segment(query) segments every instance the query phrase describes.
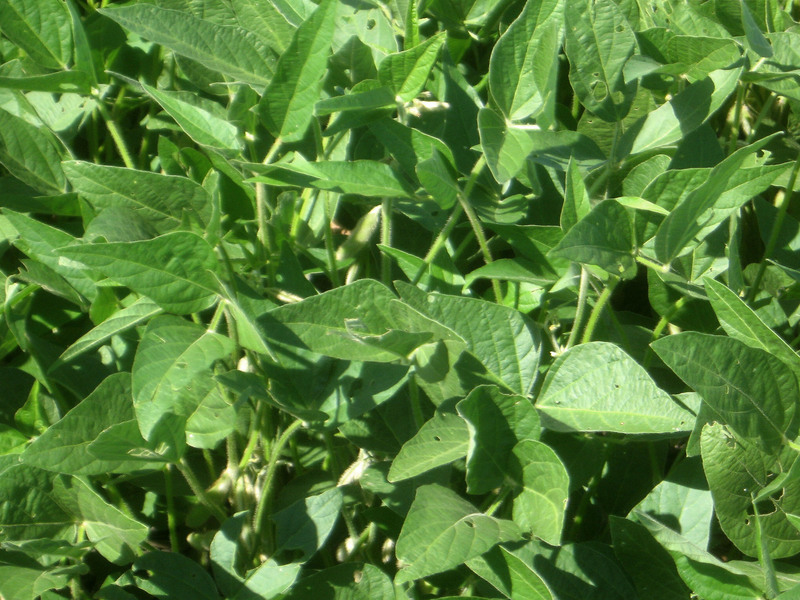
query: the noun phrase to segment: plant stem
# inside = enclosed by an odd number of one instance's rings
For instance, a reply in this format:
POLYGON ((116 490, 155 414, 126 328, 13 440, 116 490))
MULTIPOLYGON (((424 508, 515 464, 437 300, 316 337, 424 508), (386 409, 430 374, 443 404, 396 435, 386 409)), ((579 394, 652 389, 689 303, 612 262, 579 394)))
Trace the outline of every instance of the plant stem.
POLYGON ((211 500, 203 487, 192 470, 188 462, 184 457, 176 465, 178 469, 184 477, 195 495, 202 505, 206 507, 221 525, 226 520, 227 516, 221 507, 211 500))
POLYGON ((609 198, 609 186, 611 179, 616 167, 616 157, 617 147, 621 131, 620 121, 615 123, 610 152, 609 159, 606 166, 607 175, 605 179, 605 185, 604 198, 609 198))
POLYGON ((501 489, 493 503, 489 506, 485 512, 485 514, 489 516, 493 516, 499 509, 502 505, 505 500, 511 492, 511 486, 504 485, 501 489))
POLYGON ((454 228, 463 212, 463 208, 461 204, 457 204, 454 209, 444 227, 437 236, 423 260, 422 265, 418 268, 417 272, 411 281, 411 285, 417 285, 426 271, 430 266, 454 228))
POLYGON ((748 292, 747 302, 752 303, 758 291, 765 272, 768 260, 774 251, 794 192, 794 188, 800 169, 800 153, 797 158, 792 169, 787 186, 784 190, 784 194, 778 210, 763 256, 753 283, 748 292))
POLYGON ((96 98, 96 105, 107 126, 109 132, 126 167, 130 169, 135 169, 136 165, 121 133, 116 123, 106 107, 102 98, 98 96, 96 98))
POLYGON ((265 518, 270 506, 278 460, 284 448, 294 433, 302 426, 303 422, 298 419, 288 426, 280 436, 272 447, 264 481, 254 517, 254 530, 257 536, 263 531, 265 518))
POLYGON ((574 344, 582 325, 583 317, 588 297, 588 290, 589 278, 587 269, 581 265, 581 271, 576 311, 575 317, 571 331, 568 340, 564 349, 569 349, 574 344))
MULTIPOLYGON (((380 236, 382 246, 391 247, 392 243, 392 210, 393 202, 391 198, 383 198, 381 206, 381 232, 380 236)), ((389 286, 391 282, 391 257, 385 253, 381 253, 381 279, 384 284, 389 286)))
MULTIPOLYGON (((661 318, 654 329, 651 338, 651 343, 659 338, 664 329, 666 328, 677 313, 688 301, 688 297, 682 295, 661 318)), ((648 347, 643 360, 642 364, 644 368, 648 368, 654 355, 652 348, 648 347)))
POLYGON ((740 123, 741 115, 747 84, 742 82, 739 82, 738 86, 733 118, 727 152, 728 155, 732 154, 736 149, 741 125, 740 123))
POLYGON ((595 328, 605 306, 608 302, 612 294, 614 289, 619 281, 616 277, 613 277, 605 287, 601 293, 590 315, 582 338, 580 343, 586 343, 591 341, 595 328))
POLYGON ((412 373, 408 380, 408 386, 412 412, 415 424, 418 430, 421 428, 425 421, 422 410, 420 400, 418 386, 416 380, 416 375, 412 373))
POLYGON ((762 121, 770 111, 778 96, 775 92, 771 92, 769 97, 762 107, 753 123, 749 134, 746 139, 746 144, 750 144, 754 138, 762 121))
POLYGON ((751 499, 753 510, 753 515, 756 541, 758 546, 758 559, 764 573, 765 581, 765 590, 766 598, 771 599, 778 597, 779 589, 775 569, 762 528, 761 519, 755 499, 755 495, 751 491, 751 499))
MULTIPOLYGON (((470 203, 459 193, 459 201, 469 221, 477 240, 486 264, 490 264, 493 260, 488 246, 486 237, 478 217, 470 203)), ((502 293, 498 279, 492 279, 491 281, 495 299, 498 304, 502 304, 502 293)))
POLYGON ((239 470, 243 470, 249 464, 259 439, 261 428, 261 422, 262 422, 266 404, 259 401, 254 416, 254 421, 251 425, 248 441, 243 452, 238 465, 239 470))
MULTIPOLYGON (((417 272, 411 282, 412 285, 416 285, 421 279, 427 269, 431 264, 452 232, 464 209, 464 203, 459 202, 454 208, 450 216, 443 229, 435 239, 417 272)), ((479 176, 486 164, 484 156, 482 154, 478 159, 473 167, 466 185, 463 191, 463 198, 469 199, 479 176)))
POLYGON ((180 545, 177 530, 177 520, 174 499, 173 472, 173 464, 167 464, 164 472, 166 493, 167 513, 167 517, 171 552, 180 552, 180 545))
POLYGON ((324 198, 325 220, 326 225, 324 230, 326 253, 328 264, 329 275, 333 287, 339 287, 341 284, 336 260, 332 229, 333 216, 331 213, 328 198, 324 198))
POLYGON ((670 268, 668 264, 660 264, 648 258, 638 254, 635 258, 636 262, 637 262, 648 268, 664 273, 670 272, 670 268))

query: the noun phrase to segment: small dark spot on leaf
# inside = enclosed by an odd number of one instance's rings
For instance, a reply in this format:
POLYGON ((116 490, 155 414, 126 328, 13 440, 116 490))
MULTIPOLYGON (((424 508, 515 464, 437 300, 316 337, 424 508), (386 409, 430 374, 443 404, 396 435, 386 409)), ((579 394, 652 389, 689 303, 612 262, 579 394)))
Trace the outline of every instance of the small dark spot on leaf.
POLYGON ((376 21, 373 19, 369 19, 367 22, 366 26, 368 30, 372 30, 376 25, 376 21))

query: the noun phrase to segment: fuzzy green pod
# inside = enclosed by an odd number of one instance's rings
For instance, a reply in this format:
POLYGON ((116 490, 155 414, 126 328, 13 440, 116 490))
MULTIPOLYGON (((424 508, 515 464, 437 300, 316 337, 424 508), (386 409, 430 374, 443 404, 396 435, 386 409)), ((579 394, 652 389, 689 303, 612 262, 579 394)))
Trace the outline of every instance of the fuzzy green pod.
POLYGON ((337 261, 343 261, 354 257, 368 244, 379 227, 381 215, 381 206, 378 205, 362 216, 355 226, 346 240, 338 247, 335 257, 337 261))

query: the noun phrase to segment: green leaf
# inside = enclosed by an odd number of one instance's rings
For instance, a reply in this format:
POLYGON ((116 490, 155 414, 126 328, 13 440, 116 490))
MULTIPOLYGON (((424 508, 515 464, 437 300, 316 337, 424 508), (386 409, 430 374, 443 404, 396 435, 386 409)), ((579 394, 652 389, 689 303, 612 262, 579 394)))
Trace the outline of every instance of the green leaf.
POLYGON ((524 395, 528 393, 535 380, 541 353, 541 343, 540 336, 535 326, 520 313, 511 308, 475 299, 451 296, 435 293, 427 294, 409 285, 396 282, 396 287, 404 302, 424 315, 452 330, 467 342, 468 348, 496 378, 514 392, 524 395))
POLYGON ((690 595, 690 591, 680 577, 675 564, 670 555, 653 537, 643 525, 613 515, 608 519, 615 553, 634 583, 641 598, 657 597, 666 600, 684 600, 690 595))
POLYGON ((20 77, 10 77, 0 76, 0 88, 57 93, 70 93, 89 94, 91 90, 91 84, 88 76, 83 71, 60 71, 53 73, 20 77))
POLYGON ((31 466, 18 463, 0 472, 0 528, 3 532, 3 540, 27 540, 43 538, 56 539, 73 539, 77 529, 75 520, 58 502, 53 491, 53 482, 54 474, 31 466))
POLYGON ((240 81, 257 86, 264 86, 271 80, 274 68, 272 53, 255 35, 241 28, 221 25, 197 18, 187 12, 165 9, 149 4, 135 3, 124 6, 113 6, 100 9, 100 13, 113 20, 126 29, 200 63, 212 70, 218 71, 236 81, 240 81))
POLYGON ((709 73, 721 69, 729 69, 735 66, 741 59, 741 47, 732 39, 728 38, 676 35, 669 38, 665 50, 668 60, 679 65, 686 65, 681 71, 692 82, 706 77, 709 73))
POLYGON ((406 565, 397 574, 395 583, 410 581, 453 568, 472 558, 479 556, 498 543, 520 539, 519 529, 512 523, 481 514, 474 506, 449 489, 435 484, 419 487, 414 500, 406 518, 396 545, 396 557, 406 565))
POLYGON ((131 305, 118 311, 75 341, 67 348, 49 369, 54 370, 61 365, 69 362, 80 356, 101 346, 110 340, 115 336, 125 332, 136 326, 145 323, 163 311, 156 304, 147 298, 139 298, 131 305))
POLYGON ((248 513, 240 512, 226 521, 215 535, 210 546, 211 565, 217 585, 225 597, 234 600, 269 600, 287 591, 297 578, 301 565, 297 563, 278 565, 273 559, 268 559, 242 576, 236 571, 237 552, 240 547, 239 540, 243 529, 248 520, 248 513))
POLYGON ((534 289, 538 288, 542 289, 553 283, 557 278, 546 261, 539 263, 530 262, 519 258, 512 259, 497 259, 478 268, 466 275, 464 282, 464 288, 472 287, 473 282, 480 278, 495 279, 503 281, 526 283, 530 284, 534 289))
POLYGON ((779 359, 762 350, 749 347, 736 339, 693 332, 684 332, 657 340, 650 345, 654 351, 680 378, 701 395, 706 404, 740 437, 768 451, 774 451, 780 447, 794 415, 798 386, 795 376, 779 359))
POLYGON ((770 33, 765 36, 771 45, 773 56, 768 60, 759 62, 758 68, 748 75, 759 85, 773 91, 778 94, 796 100, 800 99, 800 87, 797 82, 798 66, 798 58, 800 54, 800 36, 793 30, 770 33))
POLYGON ((492 96, 505 117, 512 121, 535 117, 555 104, 554 98, 558 63, 557 57, 563 36, 564 0, 540 0, 535 2, 527 2, 522 12, 497 41, 492 51, 489 69, 489 83, 492 96))
POLYGON ((452 151, 442 140, 417 129, 405 125, 389 118, 383 118, 369 124, 369 129, 394 158, 408 175, 412 177, 416 174, 418 164, 432 158, 438 154, 453 166, 455 162, 452 151))
POLYGON ((800 378, 800 358, 794 350, 779 336, 734 292, 721 283, 711 279, 705 278, 704 285, 710 302, 724 330, 729 336, 738 340, 753 348, 759 348, 781 360, 800 378))
POLYGON ((706 122, 726 101, 736 88, 742 71, 741 67, 737 69, 722 69, 711 72, 706 78, 691 84, 673 98, 648 114, 643 123, 636 133, 631 148, 631 153, 638 153, 674 144, 706 122))
POLYGON ((313 117, 314 106, 317 101, 326 70, 330 46, 333 39, 338 3, 333 0, 324 0, 309 18, 298 27, 288 47, 282 54, 275 69, 275 73, 258 106, 258 113, 263 123, 274 137, 284 142, 298 141, 302 139, 313 117))
POLYGON ((636 264, 633 254, 633 242, 631 220, 627 209, 615 200, 608 199, 599 203, 587 214, 570 228, 549 255, 585 264, 598 266, 615 275, 624 276, 635 270, 636 264))
POLYGON ((76 239, 63 230, 51 226, 29 216, 4 209, 3 214, 10 225, 14 227, 19 235, 18 239, 14 240, 14 244, 24 253, 48 267, 66 279, 68 283, 87 299, 94 300, 97 295, 96 285, 90 275, 80 271, 69 265, 64 265, 59 256, 60 247, 74 243, 76 239))
POLYGON ((604 120, 612 123, 623 119, 630 109, 637 87, 635 82, 626 83, 623 76, 623 66, 636 49, 636 36, 614 0, 567 0, 565 11, 566 21, 566 53, 571 65, 569 73, 570 82, 582 104, 590 111, 604 120))
POLYGON ((709 545, 714 507, 713 501, 699 457, 691 457, 679 463, 671 470, 666 479, 653 488, 633 510, 650 515, 676 530, 686 539, 702 549, 709 545))
POLYGON ((754 18, 746 2, 742 0, 740 2, 742 17, 742 24, 744 28, 747 42, 751 49, 757 53, 760 57, 769 58, 773 56, 773 50, 768 41, 764 36, 754 18))
POLYGON ((679 534, 652 517, 643 513, 635 512, 636 518, 671 555, 681 577, 691 590, 709 600, 756 600, 762 597, 759 590, 755 588, 747 576, 734 566, 723 562, 704 550, 696 546, 679 534))
POLYGON ((297 156, 292 163, 278 163, 267 165, 246 165, 255 171, 263 174, 247 180, 275 185, 286 185, 315 188, 346 194, 354 194, 370 197, 394 197, 413 198, 413 192, 408 184, 399 177, 389 165, 377 161, 367 160, 343 161, 319 161, 311 163, 304 160, 297 156))
POLYGON ((24 50, 31 58, 43 66, 54 69, 65 69, 71 61, 73 52, 72 28, 69 12, 65 3, 58 0, 0 0, 0 31, 14 43, 24 50))
MULTIPOLYGON (((269 365, 264 367, 266 374, 273 380, 273 387, 269 396, 256 393, 255 397, 266 396, 267 400, 296 416, 308 420, 319 421, 322 427, 335 428, 389 400, 404 382, 408 369, 408 365, 373 362, 342 361, 316 355, 304 350, 296 350, 292 353, 281 351, 281 367, 269 365)), ((256 376, 249 376, 248 384, 260 389, 264 386, 256 376)))
MULTIPOLYGON (((790 451, 783 457, 777 455, 769 456, 753 445, 744 446, 735 441, 722 425, 717 423, 703 427, 701 442, 703 465, 714 500, 715 513, 725 534, 738 549, 749 556, 758 557, 760 553, 753 499, 769 481, 787 469, 788 461, 795 459, 796 455, 790 451)), ((784 487, 775 491, 759 506, 760 536, 765 549, 771 558, 778 559, 796 555, 800 550, 800 533, 787 518, 786 514, 796 513, 800 508, 800 478, 786 482, 784 487)))
POLYGON ((550 131, 541 129, 538 125, 515 124, 505 121, 502 116, 492 109, 481 109, 478 116, 478 123, 481 147, 492 174, 499 183, 504 184, 515 176, 532 161, 562 171, 566 170, 570 160, 574 160, 581 168, 590 169, 596 167, 605 161, 606 157, 594 141, 576 131, 550 131))
POLYGON ((300 574, 302 566, 298 563, 292 563, 284 565, 278 565, 275 561, 268 559, 257 567, 247 572, 243 587, 231 600, 269 600, 273 598, 284 598, 283 594, 290 590, 300 574))
POLYGON ((440 49, 444 43, 446 38, 445 33, 438 33, 421 44, 399 53, 391 54, 382 60, 378 68, 378 76, 381 84, 391 87, 396 97, 403 102, 409 102, 417 96, 422 90, 434 65, 440 49))
POLYGON ((232 0, 231 5, 236 15, 240 26, 251 31, 260 37, 277 53, 282 54, 289 44, 296 29, 306 17, 308 12, 314 8, 314 4, 284 0, 279 0, 268 2, 264 2, 260 0, 232 0))
POLYGON ((404 444, 392 463, 388 476, 388 482, 395 482, 410 478, 442 465, 447 464, 466 456, 470 439, 467 424, 461 417, 455 414, 446 412, 437 414, 423 425, 414 437, 404 444))
POLYGON ((228 338, 207 330, 203 327, 177 317, 165 315, 155 318, 149 323, 136 352, 132 373, 132 388, 135 413, 143 437, 150 441, 169 442, 165 437, 167 431, 183 431, 186 420, 198 406, 202 399, 194 395, 191 383, 200 374, 211 377, 207 370, 214 361, 228 356, 233 350, 233 342, 228 338))
POLYGON ((659 389, 644 369, 616 345, 605 342, 591 342, 573 347, 557 358, 548 371, 536 404, 544 427, 557 431, 613 431, 623 433, 671 433, 691 430, 694 416, 674 402, 667 393, 659 389))
POLYGON ((243 146, 238 136, 237 128, 231 123, 216 116, 208 111, 180 99, 179 94, 158 90, 141 82, 142 89, 152 98, 173 118, 184 132, 198 144, 212 148, 237 153, 241 151, 243 146))
MULTIPOLYGON (((690 242, 708 226, 708 221, 713 219, 720 223, 710 211, 716 206, 730 201, 730 197, 723 200, 723 193, 729 190, 730 181, 742 167, 746 160, 781 134, 777 133, 761 139, 736 151, 719 164, 713 168, 706 181, 689 193, 671 213, 663 221, 656 235, 654 246, 657 258, 666 264, 677 258, 690 242)), ((748 200, 750 192, 754 195, 759 192, 748 189, 746 182, 737 182, 745 185, 745 193, 738 194, 739 206, 748 200)), ((735 204, 731 211, 739 208, 735 204)))
POLYGON ((416 174, 425 189, 432 197, 435 202, 444 210, 450 209, 456 203, 460 190, 458 186, 455 171, 438 151, 434 150, 430 158, 420 161, 416 166, 416 174))
POLYGON ((215 380, 209 377, 200 377, 194 379, 191 384, 191 390, 196 405, 187 419, 185 428, 187 444, 196 448, 213 449, 236 429, 237 423, 237 409, 225 399, 219 386, 215 380))
POLYGON ((137 586, 142 590, 158 598, 165 599, 171 599, 194 598, 200 600, 219 600, 220 596, 216 592, 216 587, 213 581, 206 571, 195 561, 181 554, 161 551, 151 551, 138 558, 133 566, 134 573, 133 578, 137 586))
POLYGON ((62 588, 67 586, 72 575, 68 569, 49 569, 41 567, 36 568, 20 565, 0 564, 0 593, 9 598, 31 600, 41 597, 49 590, 62 588))
POLYGON ((501 486, 509 473, 512 450, 518 442, 538 439, 540 431, 539 418, 529 399, 521 396, 504 394, 495 386, 478 386, 457 404, 458 413, 466 421, 469 434, 469 445, 467 451, 467 471, 466 478, 468 492, 472 494, 486 493, 501 486))
POLYGON ((243 529, 247 522, 248 512, 240 512, 225 521, 210 543, 209 552, 211 567, 217 586, 226 597, 232 597, 241 587, 243 579, 236 569, 238 544, 243 529))
POLYGON ((272 517, 276 525, 276 539, 278 550, 298 550, 302 553, 301 562, 307 561, 322 547, 339 519, 339 515, 342 509, 343 495, 340 488, 333 488, 318 495, 312 496, 299 500, 288 507, 276 513, 272 517))
POLYGON ((560 226, 564 232, 569 231, 575 224, 586 216, 592 209, 588 191, 584 183, 582 175, 575 161, 571 157, 566 170, 566 177, 564 197, 564 202, 561 213, 560 220, 560 226))
POLYGON ((179 314, 197 312, 209 307, 217 298, 218 285, 214 274, 217 270, 218 263, 213 250, 204 239, 193 233, 185 232, 173 232, 145 241, 88 244, 61 248, 58 252, 66 258, 80 262, 98 270, 115 281, 151 299, 165 310, 179 314))
POLYGON ((366 360, 388 362, 398 359, 396 353, 377 350, 349 334, 351 329, 362 334, 383 334, 393 327, 393 321, 388 309, 389 302, 396 299, 392 292, 378 281, 366 279, 356 282, 295 303, 276 308, 268 313, 269 319, 287 327, 303 345, 318 353, 346 360, 366 360))
MULTIPOLYGON (((590 598, 598 600, 623 600, 637 597, 634 589, 608 546, 597 542, 590 542, 570 544, 556 548, 537 542, 529 542, 524 545, 517 545, 509 551, 526 565, 532 567, 540 578, 544 581, 554 598, 590 598)), ((502 572, 508 569, 495 548, 488 556, 494 559, 490 565, 480 560, 470 561, 469 567, 501 590, 505 587, 503 581, 509 582, 508 575, 502 572)))
POLYGON ((159 233, 167 233, 181 227, 185 214, 193 215, 204 223, 209 220, 211 208, 211 197, 203 187, 188 178, 78 161, 68 161, 61 164, 70 183, 80 195, 92 204, 98 211, 113 207, 129 208, 140 214, 151 223, 159 233))
POLYGON ((44 194, 58 194, 66 191, 66 179, 60 165, 61 161, 68 158, 68 152, 48 128, 35 125, 0 108, 0 162, 14 176, 44 194))
POLYGON ((367 563, 348 562, 317 571, 299 580, 288 592, 284 598, 288 600, 396 600, 395 587, 387 575, 377 566, 367 563))
POLYGON ((54 492, 59 503, 68 510, 81 524, 94 547, 103 557, 115 564, 127 564, 133 561, 136 555, 140 553, 140 545, 147 539, 149 532, 148 526, 128 516, 112 505, 108 503, 84 480, 78 478, 61 476, 54 480, 54 492))
POLYGON ((520 488, 513 502, 513 519, 520 529, 533 535, 552 545, 560 545, 569 492, 569 476, 565 467, 554 451, 546 444, 533 440, 523 440, 513 447, 513 454, 519 465, 516 484, 520 488))
POLYGON ((507 565, 510 580, 509 591, 509 597, 518 600, 552 600, 553 596, 546 584, 531 566, 509 551, 501 546, 499 548, 507 565))
POLYGON ((322 99, 316 102, 313 113, 318 116, 325 116, 336 112, 367 111, 389 108, 394 108, 396 104, 395 96, 390 87, 381 86, 363 91, 322 99))
MULTIPOLYGON (((134 421, 134 415, 130 376, 126 373, 118 373, 108 377, 87 397, 38 437, 26 449, 21 458, 24 463, 46 470, 75 475, 91 475, 137 471, 147 469, 149 465, 133 457, 128 460, 108 459, 93 454, 88 447, 99 435, 114 425, 134 421)), ((139 443, 144 447, 144 440, 137 435, 139 443)))
POLYGON ((534 144, 530 138, 529 131, 530 126, 517 126, 508 123, 494 110, 487 108, 482 108, 478 115, 478 123, 482 150, 486 158, 487 163, 495 179, 502 184, 512 179, 522 170, 526 158, 534 148, 534 144))

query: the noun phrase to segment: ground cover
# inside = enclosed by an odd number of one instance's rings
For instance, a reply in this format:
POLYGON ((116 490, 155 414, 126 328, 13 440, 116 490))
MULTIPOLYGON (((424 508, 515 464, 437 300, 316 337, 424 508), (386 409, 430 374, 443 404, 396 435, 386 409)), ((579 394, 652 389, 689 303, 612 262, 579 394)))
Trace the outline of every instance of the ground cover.
POLYGON ((414 599, 460 597, 523 600, 800 598, 800 502, 799 423, 800 213, 791 196, 799 185, 800 32, 796 2, 772 0, 467 0, 321 0, 159 0, 125 3, 89 0, 0 0, 0 361, 0 598, 414 599))

